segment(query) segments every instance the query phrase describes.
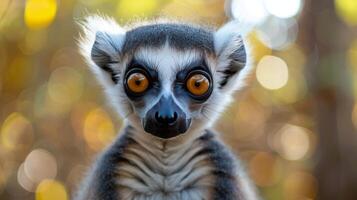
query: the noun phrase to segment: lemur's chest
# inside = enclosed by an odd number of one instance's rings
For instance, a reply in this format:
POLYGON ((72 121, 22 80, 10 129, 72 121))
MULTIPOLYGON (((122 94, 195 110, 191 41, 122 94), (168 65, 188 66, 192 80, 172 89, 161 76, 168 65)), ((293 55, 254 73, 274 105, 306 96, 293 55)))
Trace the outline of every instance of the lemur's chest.
POLYGON ((136 144, 128 147, 123 155, 124 159, 118 164, 117 173, 117 186, 120 199, 169 199, 208 199, 212 192, 214 183, 214 177, 212 172, 214 168, 203 148, 201 144, 197 143, 189 146, 171 149, 163 152, 157 149, 150 149, 149 147, 136 144))

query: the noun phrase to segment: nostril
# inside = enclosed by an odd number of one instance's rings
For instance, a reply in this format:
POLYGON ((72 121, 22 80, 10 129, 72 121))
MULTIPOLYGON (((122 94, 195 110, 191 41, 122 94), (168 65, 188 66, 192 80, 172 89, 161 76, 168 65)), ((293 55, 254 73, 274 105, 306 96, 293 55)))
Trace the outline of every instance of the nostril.
POLYGON ((156 121, 162 124, 172 125, 177 120, 178 116, 177 112, 172 113, 174 114, 168 115, 162 115, 158 113, 160 112, 156 112, 155 115, 155 117, 156 121))
POLYGON ((155 115, 156 122, 157 120, 158 122, 161 121, 161 115, 160 117, 158 112, 156 112, 155 115))
POLYGON ((167 123, 170 124, 174 123, 177 119, 178 116, 176 112, 174 112, 174 114, 167 118, 167 123))

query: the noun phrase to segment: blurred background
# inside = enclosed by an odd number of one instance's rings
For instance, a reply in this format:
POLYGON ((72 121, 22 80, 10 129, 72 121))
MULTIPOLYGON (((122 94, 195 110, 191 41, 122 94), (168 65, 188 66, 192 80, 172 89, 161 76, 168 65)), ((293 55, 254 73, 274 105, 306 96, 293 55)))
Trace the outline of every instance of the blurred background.
POLYGON ((100 13, 114 17, 123 25, 132 20, 155 18, 159 16, 168 16, 189 21, 219 26, 234 17, 255 26, 249 38, 253 48, 256 68, 252 87, 242 96, 237 96, 234 104, 225 111, 221 119, 216 125, 216 129, 222 132, 222 137, 245 162, 246 167, 265 200, 295 200, 334 199, 357 200, 357 18, 357 0, 351 0, 134 0, 0 0, 0 200, 23 199, 50 200, 68 200, 96 153, 100 151, 114 139, 121 127, 121 121, 106 103, 101 90, 79 55, 76 46, 79 30, 76 22, 89 13, 100 13))

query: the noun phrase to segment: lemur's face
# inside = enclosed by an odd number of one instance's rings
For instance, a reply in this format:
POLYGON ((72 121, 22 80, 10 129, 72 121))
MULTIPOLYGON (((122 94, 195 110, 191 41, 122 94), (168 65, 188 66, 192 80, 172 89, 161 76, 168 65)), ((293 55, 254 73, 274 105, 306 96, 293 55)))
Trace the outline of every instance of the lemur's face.
POLYGON ((104 30, 87 23, 87 40, 83 40, 81 44, 84 54, 92 64, 92 68, 98 75, 107 92, 108 97, 120 114, 134 126, 142 128, 146 132, 163 139, 172 138, 190 131, 205 128, 211 124, 226 104, 233 90, 244 86, 244 79, 250 70, 244 68, 246 64, 246 52, 241 37, 233 32, 229 32, 230 28, 225 27, 216 32, 200 28, 179 24, 156 24, 138 27, 129 31, 125 31, 112 22, 93 18, 87 21, 92 24, 94 19, 98 24, 108 23, 111 31, 104 30), (92 33, 92 39, 88 37, 92 33))
POLYGON ((192 50, 180 50, 172 48, 167 44, 156 48, 142 48, 137 50, 126 65, 120 85, 122 86, 127 97, 126 101, 131 105, 132 113, 141 123, 145 131, 161 138, 170 138, 186 132, 190 127, 192 122, 203 117, 203 110, 213 91, 214 85, 213 76, 210 64, 213 60, 205 56, 204 53, 192 50))

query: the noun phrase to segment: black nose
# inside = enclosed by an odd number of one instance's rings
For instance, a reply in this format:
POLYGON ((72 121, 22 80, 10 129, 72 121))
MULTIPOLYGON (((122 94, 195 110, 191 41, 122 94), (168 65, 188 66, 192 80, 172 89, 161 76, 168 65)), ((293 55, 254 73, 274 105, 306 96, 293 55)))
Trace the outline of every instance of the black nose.
POLYGON ((186 117, 186 113, 181 109, 171 96, 167 97, 163 96, 159 100, 151 109, 149 109, 142 121, 144 129, 146 132, 158 137, 166 139, 174 137, 178 135, 186 132, 190 126, 191 122, 191 119, 186 117))
POLYGON ((178 116, 177 112, 169 113, 164 113, 156 112, 155 114, 155 118, 157 122, 163 125, 173 125, 177 120, 178 116))

